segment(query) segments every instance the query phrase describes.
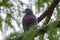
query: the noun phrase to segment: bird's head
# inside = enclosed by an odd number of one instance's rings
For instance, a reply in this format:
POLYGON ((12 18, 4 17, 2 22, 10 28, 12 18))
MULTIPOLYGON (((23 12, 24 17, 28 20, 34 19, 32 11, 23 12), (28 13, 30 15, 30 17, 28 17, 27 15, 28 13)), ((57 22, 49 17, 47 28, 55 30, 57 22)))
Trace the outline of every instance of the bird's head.
POLYGON ((22 12, 28 14, 33 14, 32 10, 28 8, 26 8, 25 11, 22 12))

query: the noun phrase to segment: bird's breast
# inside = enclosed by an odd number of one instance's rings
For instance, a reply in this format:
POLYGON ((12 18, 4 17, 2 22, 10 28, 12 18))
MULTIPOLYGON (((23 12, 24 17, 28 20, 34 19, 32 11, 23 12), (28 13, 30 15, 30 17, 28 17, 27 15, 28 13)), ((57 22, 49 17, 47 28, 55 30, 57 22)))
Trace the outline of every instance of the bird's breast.
POLYGON ((30 16, 25 16, 24 19, 25 23, 29 24, 33 24, 36 20, 35 16, 29 15, 30 16))

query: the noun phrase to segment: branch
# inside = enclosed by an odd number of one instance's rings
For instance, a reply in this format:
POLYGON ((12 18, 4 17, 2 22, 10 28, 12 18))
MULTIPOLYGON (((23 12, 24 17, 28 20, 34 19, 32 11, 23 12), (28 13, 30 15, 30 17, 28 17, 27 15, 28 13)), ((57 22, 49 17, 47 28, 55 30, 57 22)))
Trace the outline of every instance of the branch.
MULTIPOLYGON (((51 23, 47 23, 49 24, 44 25, 43 24, 44 28, 39 28, 38 31, 44 34, 47 30, 49 26, 51 23)), ((58 20, 56 20, 57 24, 58 23, 56 27, 59 28, 60 28, 60 19, 58 20)), ((55 22, 55 21, 54 21, 54 22, 55 22)))
POLYGON ((52 3, 44 13, 39 17, 38 18, 38 23, 48 15, 52 13, 54 9, 59 2, 60 0, 53 0, 52 3))

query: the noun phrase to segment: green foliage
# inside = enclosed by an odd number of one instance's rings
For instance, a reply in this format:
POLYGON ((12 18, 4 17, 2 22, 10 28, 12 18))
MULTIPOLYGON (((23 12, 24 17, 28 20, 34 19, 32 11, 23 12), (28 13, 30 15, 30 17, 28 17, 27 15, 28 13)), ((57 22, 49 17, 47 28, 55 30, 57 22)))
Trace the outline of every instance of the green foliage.
POLYGON ((46 3, 49 4, 49 2, 53 1, 51 0, 45 0, 46 3))
POLYGON ((2 2, 0 2, 0 6, 9 7, 13 6, 13 5, 8 3, 9 0, 2 0, 2 2))
POLYGON ((12 25, 10 20, 5 20, 5 24, 6 23, 11 27, 13 28, 13 25, 12 25))
POLYGON ((38 34, 37 30, 38 29, 34 26, 29 29, 31 30, 26 31, 21 34, 17 32, 12 33, 8 36, 7 36, 6 40, 34 40, 34 37, 38 34))
POLYGON ((39 8, 43 5, 44 1, 45 0, 39 0, 36 2, 36 6, 39 11, 41 9, 39 8))
POLYGON ((34 25, 33 27, 31 27, 29 31, 25 31, 23 34, 23 39, 21 40, 34 40, 35 37, 38 33, 37 29, 34 25))
POLYGON ((1 16, 0 17, 0 31, 2 28, 2 22, 3 20, 1 16))
POLYGON ((20 3, 22 6, 24 4, 21 0, 20 3))
POLYGON ((7 13, 7 18, 13 18, 12 13, 7 13))
POLYGON ((56 8, 57 10, 57 19, 59 19, 60 17, 60 9, 58 4, 56 8))
POLYGON ((56 21, 54 22, 52 22, 49 27, 47 31, 49 40, 58 40, 57 33, 57 26, 58 22, 56 21))
POLYGON ((5 22, 7 24, 11 27, 14 28, 12 24, 11 23, 11 18, 13 18, 12 14, 11 13, 7 13, 7 16, 5 22))
POLYGON ((18 32, 14 32, 12 33, 8 36, 7 37, 5 40, 20 40, 21 34, 18 32))
MULTIPOLYGON (((35 37, 39 35, 40 36, 40 40, 44 40, 44 34, 39 34, 38 29, 37 31, 37 27, 33 26, 28 30, 26 31, 21 34, 16 32, 9 34, 11 35, 7 37, 6 40, 34 40, 35 37)), ((47 30, 48 39, 51 40, 58 40, 57 31, 57 26, 58 22, 56 21, 55 21, 51 23, 47 30)))
POLYGON ((52 1, 50 0, 37 0, 36 5, 36 6, 39 12, 40 10, 40 8, 43 7, 44 2, 45 3, 50 4, 48 3, 52 1))
POLYGON ((43 40, 44 40, 44 34, 40 34, 42 35, 38 35, 41 37, 38 39, 43 40))

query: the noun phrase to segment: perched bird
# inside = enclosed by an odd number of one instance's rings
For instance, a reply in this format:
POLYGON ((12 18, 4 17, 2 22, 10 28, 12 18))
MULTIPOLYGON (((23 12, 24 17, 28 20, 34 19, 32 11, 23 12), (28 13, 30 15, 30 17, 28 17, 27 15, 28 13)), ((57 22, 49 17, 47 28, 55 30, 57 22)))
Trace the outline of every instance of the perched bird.
POLYGON ((36 24, 37 20, 31 9, 27 8, 26 7, 25 12, 26 13, 22 20, 23 27, 24 31, 29 29, 31 26, 32 25, 36 24))

